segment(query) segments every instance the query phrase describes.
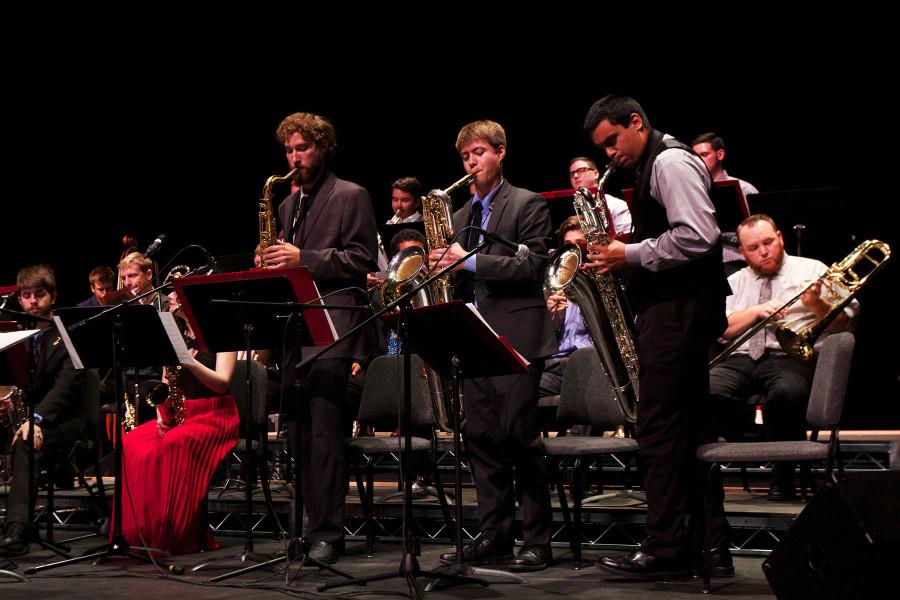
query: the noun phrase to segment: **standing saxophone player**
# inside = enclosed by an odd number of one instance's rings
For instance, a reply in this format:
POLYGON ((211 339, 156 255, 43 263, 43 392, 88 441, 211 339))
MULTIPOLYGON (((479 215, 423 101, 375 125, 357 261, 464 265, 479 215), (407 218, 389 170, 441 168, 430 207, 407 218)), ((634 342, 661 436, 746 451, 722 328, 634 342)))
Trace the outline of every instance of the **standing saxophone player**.
MULTIPOLYGON (((496 564, 515 570, 539 570, 550 564, 551 515, 545 468, 538 437, 538 387, 545 358, 556 351, 554 331, 541 294, 545 261, 536 254, 546 254, 546 241, 551 232, 547 203, 540 195, 511 185, 502 175, 502 162, 506 155, 506 135, 500 124, 492 121, 477 121, 462 127, 455 144, 467 173, 476 175, 474 198, 453 215, 454 230, 460 232, 470 224, 527 246, 532 252, 520 256, 494 243, 461 264, 459 278, 472 280, 475 304, 487 322, 531 363, 525 374, 465 380, 464 390, 466 406, 465 443, 471 461, 479 505, 481 537, 464 548, 463 560, 470 564, 496 564), (524 546, 516 557, 512 553, 516 498, 521 509, 524 546)), ((447 266, 465 254, 462 244, 454 243, 447 249, 432 249, 428 258, 440 267, 447 266)), ((466 230, 460 237, 471 249, 481 237, 477 230, 466 230)), ((455 552, 441 555, 442 562, 456 562, 455 552)))
MULTIPOLYGON (((633 231, 630 244, 612 240, 608 246, 589 245, 589 266, 605 273, 611 269, 627 269, 630 279, 629 302, 637 317, 637 349, 640 366, 639 397, 635 437, 639 445, 648 507, 646 534, 640 550, 622 558, 603 557, 598 566, 617 575, 644 580, 690 575, 695 555, 684 520, 690 511, 692 528, 702 523, 700 488, 695 451, 705 441, 709 382, 707 363, 709 347, 725 328, 725 297, 729 292, 721 261, 718 226, 708 191, 712 183, 705 165, 686 145, 653 128, 640 105, 629 97, 607 96, 594 103, 585 118, 584 128, 595 145, 620 169, 633 170, 637 176, 632 207, 633 231)), ((727 525, 724 515, 721 481, 711 493, 709 517, 717 550, 713 556, 715 572, 724 575, 734 572, 727 544, 727 525)))
MULTIPOLYGON (((283 229, 283 239, 261 251, 268 267, 306 266, 323 294, 353 286, 366 289, 366 274, 376 270, 376 224, 369 194, 361 186, 336 177, 330 169, 337 145, 334 127, 328 119, 311 113, 293 113, 280 122, 276 135, 284 148, 289 168, 296 168, 299 187, 279 205, 278 213, 283 229)), ((343 439, 349 434, 356 411, 347 398, 347 382, 353 359, 361 359, 368 354, 364 336, 358 335, 339 345, 299 373, 291 366, 301 359, 301 348, 294 348, 285 358, 284 384, 289 392, 299 394, 290 404, 289 435, 290 449, 301 470, 301 491, 308 517, 308 537, 312 546, 308 556, 327 563, 335 563, 343 546, 344 530, 344 490, 348 477, 343 439), (304 383, 302 388, 292 385, 299 377, 304 383)), ((344 334, 365 317, 358 311, 330 311, 338 335, 344 334)), ((329 296, 328 304, 357 305, 361 303, 360 294, 344 292, 329 296)))

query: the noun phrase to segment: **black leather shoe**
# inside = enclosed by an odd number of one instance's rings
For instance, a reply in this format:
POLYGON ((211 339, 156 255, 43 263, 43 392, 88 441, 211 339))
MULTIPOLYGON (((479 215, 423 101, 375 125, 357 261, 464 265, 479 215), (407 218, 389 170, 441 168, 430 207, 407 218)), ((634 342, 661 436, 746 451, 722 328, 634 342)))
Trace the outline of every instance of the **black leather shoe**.
POLYGON ((550 545, 525 545, 515 557, 507 563, 507 568, 511 571, 536 571, 546 569, 552 562, 552 553, 550 545))
POLYGON ((692 574, 691 560, 683 558, 660 558, 646 554, 641 551, 636 551, 624 557, 615 558, 603 557, 599 560, 597 567, 606 571, 622 577, 635 579, 652 580, 683 578, 690 578, 692 574))
MULTIPOLYGON (((483 537, 467 545, 463 549, 463 563, 473 565, 506 565, 513 557, 511 543, 503 543, 497 542, 489 538, 483 537)), ((457 564, 457 556, 455 551, 446 553, 440 555, 439 560, 444 564, 457 564)))
MULTIPOLYGON (((735 572, 734 568, 732 555, 727 547, 718 547, 713 549, 710 555, 711 569, 711 577, 722 578, 733 577, 735 572)), ((701 553, 696 560, 694 571, 694 577, 702 577, 703 573, 702 569, 704 557, 701 553)))
POLYGON ((783 486, 774 483, 770 485, 767 495, 767 500, 772 501, 786 501, 796 499, 796 492, 794 486, 783 486))
POLYGON ((335 545, 324 541, 322 541, 315 544, 312 544, 307 554, 308 558, 313 559, 326 564, 333 564, 337 562, 338 558, 338 551, 335 545))
POLYGON ((25 554, 29 551, 29 545, 27 541, 26 530, 25 524, 18 522, 9 522, 6 525, 2 539, 0 539, 0 556, 9 557, 21 556, 25 554))

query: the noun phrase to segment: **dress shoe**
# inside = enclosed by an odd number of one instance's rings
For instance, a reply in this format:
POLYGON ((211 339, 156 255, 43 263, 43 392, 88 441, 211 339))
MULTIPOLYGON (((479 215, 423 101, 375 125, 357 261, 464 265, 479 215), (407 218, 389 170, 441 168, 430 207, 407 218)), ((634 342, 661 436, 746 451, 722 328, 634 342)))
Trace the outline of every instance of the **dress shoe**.
POLYGON ((323 541, 311 545, 306 557, 327 564, 333 564, 337 562, 338 558, 338 550, 335 544, 323 541))
POLYGON ((796 492, 793 485, 788 486, 784 486, 774 483, 770 485, 767 495, 767 500, 772 501, 786 501, 796 499, 796 492))
POLYGON ((538 545, 534 544, 524 546, 516 556, 507 563, 507 568, 511 571, 536 571, 546 569, 552 562, 552 554, 550 545, 538 545))
MULTIPOLYGON (((463 563, 473 565, 506 565, 513 557, 511 543, 501 543, 485 536, 463 547, 463 563)), ((440 554, 439 560, 444 564, 457 564, 456 551, 440 554)))
POLYGON ((7 557, 13 557, 25 555, 29 550, 29 544, 27 540, 25 524, 20 522, 10 522, 6 524, 3 536, 0 540, 0 556, 7 557))
MULTIPOLYGON (((731 553, 727 546, 723 546, 713 549, 710 554, 711 570, 711 577, 720 578, 733 577, 735 572, 731 553)), ((702 553, 697 556, 695 564, 694 573, 694 577, 702 577, 703 573, 702 569, 704 557, 702 553)))
POLYGON ((641 551, 635 551, 628 555, 620 558, 602 557, 597 564, 598 568, 625 578, 652 580, 683 578, 690 578, 692 574, 691 563, 690 559, 682 557, 672 558, 661 558, 646 554, 641 551))

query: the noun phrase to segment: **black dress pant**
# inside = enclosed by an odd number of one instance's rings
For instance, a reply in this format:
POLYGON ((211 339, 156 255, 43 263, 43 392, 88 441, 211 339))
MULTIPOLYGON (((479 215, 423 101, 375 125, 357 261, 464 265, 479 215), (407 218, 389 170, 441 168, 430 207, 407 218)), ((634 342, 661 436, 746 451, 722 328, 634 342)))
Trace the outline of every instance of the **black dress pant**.
POLYGON ((289 412, 292 418, 288 423, 290 451, 299 466, 302 498, 308 519, 308 538, 313 544, 321 542, 337 543, 344 538, 344 507, 348 473, 346 439, 350 435, 352 422, 356 415, 358 403, 347 399, 347 383, 352 361, 348 359, 320 359, 308 366, 300 376, 294 403, 289 412))
POLYGON ((538 388, 543 368, 543 360, 535 360, 526 374, 465 380, 464 395, 466 421, 464 429, 466 449, 470 458, 479 506, 481 532, 487 537, 505 543, 513 541, 516 499, 521 507, 524 544, 549 544, 551 534, 550 502, 546 469, 538 424, 538 388))
POLYGON ((719 545, 727 540, 727 522, 724 515, 722 482, 715 472, 712 486, 706 486, 706 470, 696 460, 696 448, 703 443, 714 440, 709 424, 708 397, 709 383, 708 348, 724 328, 724 300, 695 299, 659 301, 640 313, 637 318, 638 350, 640 368, 639 399, 635 437, 639 445, 648 509, 646 525, 647 536, 642 545, 643 552, 657 557, 674 558, 691 552, 691 538, 684 523, 690 513, 692 529, 701 534, 704 517, 710 519, 714 544, 719 545), (707 514, 703 506, 711 507, 707 514))

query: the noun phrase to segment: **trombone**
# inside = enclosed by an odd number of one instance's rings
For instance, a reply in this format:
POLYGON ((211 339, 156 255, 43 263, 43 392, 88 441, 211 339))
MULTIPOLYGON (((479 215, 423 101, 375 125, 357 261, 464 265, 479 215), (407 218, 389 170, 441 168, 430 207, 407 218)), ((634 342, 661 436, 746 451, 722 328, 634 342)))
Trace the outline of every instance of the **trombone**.
POLYGON ((722 362, 757 333, 772 322, 775 318, 793 305, 818 281, 825 281, 845 292, 841 301, 831 307, 824 316, 795 331, 788 325, 778 326, 775 331, 776 338, 787 355, 801 362, 809 362, 815 354, 814 345, 815 341, 859 292, 873 274, 881 269, 890 257, 891 253, 889 245, 879 240, 866 240, 841 261, 833 264, 818 278, 809 284, 771 315, 753 326, 738 337, 718 355, 709 362, 709 369, 722 362), (863 258, 874 266, 860 278, 855 270, 863 258))

